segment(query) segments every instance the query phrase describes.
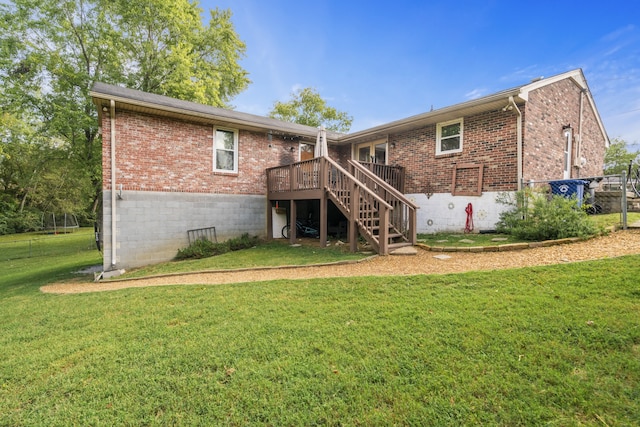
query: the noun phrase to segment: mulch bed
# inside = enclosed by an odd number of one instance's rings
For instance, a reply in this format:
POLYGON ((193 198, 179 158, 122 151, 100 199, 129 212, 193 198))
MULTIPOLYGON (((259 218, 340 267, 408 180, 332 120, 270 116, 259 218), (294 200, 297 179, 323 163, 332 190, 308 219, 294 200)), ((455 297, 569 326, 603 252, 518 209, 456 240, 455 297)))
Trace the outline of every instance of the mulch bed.
POLYGON ((416 255, 408 256, 375 256, 359 262, 301 267, 282 267, 235 271, 200 272, 160 277, 115 281, 62 283, 47 285, 41 288, 41 292, 64 294, 115 290, 136 287, 203 284, 208 285, 275 280, 281 279, 288 280, 336 277, 365 276, 389 276, 427 274, 443 274, 474 271, 483 271, 536 266, 610 258, 633 254, 640 254, 640 230, 625 230, 590 239, 578 241, 569 241, 559 245, 534 247, 518 250, 473 252, 469 251, 441 252, 419 249, 416 255))

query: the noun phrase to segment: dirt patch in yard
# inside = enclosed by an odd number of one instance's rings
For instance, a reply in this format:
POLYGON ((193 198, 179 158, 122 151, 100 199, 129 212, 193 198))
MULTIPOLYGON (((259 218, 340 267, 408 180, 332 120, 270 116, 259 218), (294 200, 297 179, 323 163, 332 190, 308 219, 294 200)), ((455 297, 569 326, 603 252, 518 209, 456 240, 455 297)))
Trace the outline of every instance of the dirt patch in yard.
POLYGON ((443 274, 472 271, 483 271, 557 264, 609 258, 632 254, 640 254, 640 230, 625 230, 592 239, 561 245, 503 252, 436 252, 419 249, 417 255, 374 257, 359 262, 316 266, 296 267, 280 267, 238 271, 206 272, 117 281, 61 283, 41 287, 41 292, 62 294, 117 290, 126 288, 171 285, 214 284, 221 284, 276 280, 280 279, 287 280, 336 277, 365 276, 389 276, 427 274, 443 274))

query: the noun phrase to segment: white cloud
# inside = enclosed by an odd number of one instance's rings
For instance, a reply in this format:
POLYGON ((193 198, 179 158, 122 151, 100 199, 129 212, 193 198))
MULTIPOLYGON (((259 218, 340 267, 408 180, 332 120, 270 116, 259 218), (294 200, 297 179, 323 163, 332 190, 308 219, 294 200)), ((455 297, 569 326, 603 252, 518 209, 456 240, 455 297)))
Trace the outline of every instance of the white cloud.
POLYGON ((540 71, 540 66, 537 64, 533 64, 526 67, 513 70, 511 73, 504 75, 498 80, 509 83, 523 84, 530 80, 541 76, 540 71))
POLYGON ((469 92, 465 93, 465 98, 470 99, 475 99, 479 98, 483 96, 488 92, 487 89, 481 88, 476 88, 478 89, 474 89, 469 92))
POLYGON ((601 40, 607 42, 613 41, 620 38, 621 37, 630 32, 634 32, 636 28, 634 24, 629 24, 627 25, 609 33, 602 37, 601 40))

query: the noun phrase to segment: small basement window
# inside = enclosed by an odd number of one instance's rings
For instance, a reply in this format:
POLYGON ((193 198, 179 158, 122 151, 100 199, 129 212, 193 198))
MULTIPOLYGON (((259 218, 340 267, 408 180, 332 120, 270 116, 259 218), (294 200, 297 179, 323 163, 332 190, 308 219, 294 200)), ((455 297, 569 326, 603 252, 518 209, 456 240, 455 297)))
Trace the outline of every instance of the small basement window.
POLYGON ((437 124, 436 147, 436 155, 437 155, 461 152, 463 143, 463 118, 437 124))
POLYGON ((213 152, 214 157, 213 161, 214 171, 221 172, 238 172, 238 131, 230 129, 214 128, 214 148, 213 152))

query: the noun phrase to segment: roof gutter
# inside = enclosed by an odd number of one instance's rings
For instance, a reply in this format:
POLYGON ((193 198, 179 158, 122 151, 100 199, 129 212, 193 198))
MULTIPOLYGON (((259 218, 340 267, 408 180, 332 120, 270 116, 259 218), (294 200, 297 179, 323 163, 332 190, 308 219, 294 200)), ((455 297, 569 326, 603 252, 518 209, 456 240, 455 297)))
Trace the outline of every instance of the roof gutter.
POLYGON ((199 111, 195 109, 184 108, 181 106, 171 106, 123 96, 94 90, 89 93, 94 98, 108 100, 111 102, 162 111, 179 115, 184 115, 215 122, 220 122, 228 126, 236 126, 251 129, 270 129, 274 131, 289 135, 296 135, 314 140, 317 138, 317 129, 309 127, 309 129, 280 127, 275 123, 262 123, 255 118, 263 118, 258 116, 248 118, 236 117, 232 117, 232 115, 221 115, 199 111))
POLYGON ((375 127, 340 136, 338 142, 354 142, 386 134, 402 131, 408 128, 422 126, 435 123, 446 119, 447 115, 455 114, 456 117, 462 116, 479 107, 496 104, 492 107, 487 107, 488 109, 492 108, 499 109, 503 105, 497 106, 504 101, 505 96, 512 98, 520 95, 520 87, 491 95, 423 113, 375 127))

